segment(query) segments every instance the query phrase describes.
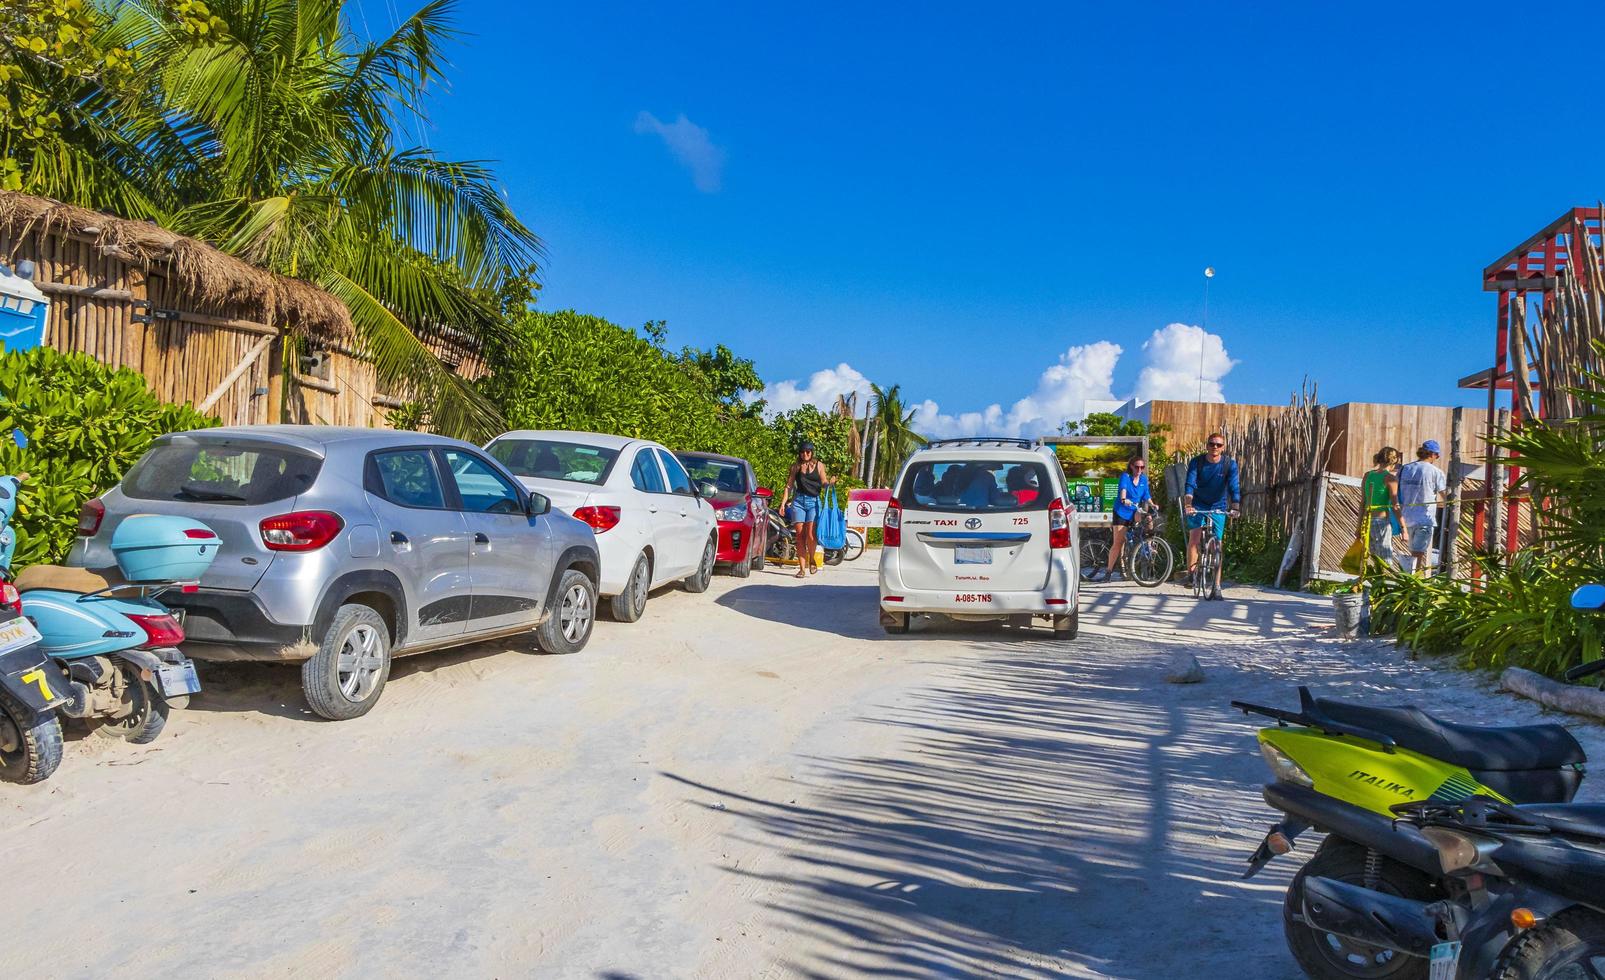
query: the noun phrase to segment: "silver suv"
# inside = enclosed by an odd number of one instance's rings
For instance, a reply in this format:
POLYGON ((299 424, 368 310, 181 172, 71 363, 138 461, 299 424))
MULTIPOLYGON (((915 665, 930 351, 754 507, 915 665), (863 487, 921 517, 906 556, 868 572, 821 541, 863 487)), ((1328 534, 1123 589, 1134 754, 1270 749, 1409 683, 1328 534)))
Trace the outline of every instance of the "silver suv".
POLYGON ((315 713, 336 720, 365 714, 380 697, 394 657, 535 630, 535 641, 547 653, 574 653, 585 647, 594 621, 600 560, 591 527, 551 508, 548 498, 528 491, 494 459, 469 443, 414 432, 289 425, 208 429, 161 436, 115 489, 85 504, 71 563, 96 568, 115 564, 108 544, 122 519, 140 513, 181 514, 204 522, 222 538, 221 551, 195 591, 163 597, 185 619, 186 651, 195 659, 301 662, 305 695, 315 713))

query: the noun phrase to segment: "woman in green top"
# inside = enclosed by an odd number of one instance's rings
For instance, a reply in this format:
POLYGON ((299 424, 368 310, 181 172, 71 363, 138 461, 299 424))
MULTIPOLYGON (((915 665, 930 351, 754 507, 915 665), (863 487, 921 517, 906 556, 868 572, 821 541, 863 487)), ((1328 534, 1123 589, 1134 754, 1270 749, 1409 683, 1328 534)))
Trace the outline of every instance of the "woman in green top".
POLYGON ((1364 509, 1361 520, 1360 535, 1369 538, 1369 553, 1384 561, 1393 562, 1392 539, 1400 520, 1397 471, 1402 457, 1400 451, 1390 446, 1385 446, 1373 455, 1374 468, 1364 475, 1361 486, 1364 509))

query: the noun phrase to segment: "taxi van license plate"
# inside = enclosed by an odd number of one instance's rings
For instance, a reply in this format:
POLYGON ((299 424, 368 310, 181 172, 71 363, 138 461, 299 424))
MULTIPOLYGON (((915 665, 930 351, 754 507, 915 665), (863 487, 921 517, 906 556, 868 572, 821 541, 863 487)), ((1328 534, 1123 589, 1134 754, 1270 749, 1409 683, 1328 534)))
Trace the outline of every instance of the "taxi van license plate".
POLYGON ((958 546, 955 550, 955 564, 983 564, 990 565, 992 561, 992 549, 988 547, 958 546))
POLYGON ((17 618, 0 624, 0 654, 8 653, 41 641, 41 636, 30 620, 24 617, 17 618))

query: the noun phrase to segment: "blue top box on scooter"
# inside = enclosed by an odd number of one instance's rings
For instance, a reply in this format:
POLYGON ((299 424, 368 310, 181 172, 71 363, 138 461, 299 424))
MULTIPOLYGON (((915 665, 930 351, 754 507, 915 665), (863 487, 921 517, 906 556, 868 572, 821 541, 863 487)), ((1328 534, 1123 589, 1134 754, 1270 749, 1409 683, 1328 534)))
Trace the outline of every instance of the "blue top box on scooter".
POLYGON ((111 547, 123 576, 131 583, 182 582, 197 582, 214 559, 220 543, 216 534, 204 524, 183 517, 156 515, 136 515, 128 518, 119 525, 112 538, 111 547))

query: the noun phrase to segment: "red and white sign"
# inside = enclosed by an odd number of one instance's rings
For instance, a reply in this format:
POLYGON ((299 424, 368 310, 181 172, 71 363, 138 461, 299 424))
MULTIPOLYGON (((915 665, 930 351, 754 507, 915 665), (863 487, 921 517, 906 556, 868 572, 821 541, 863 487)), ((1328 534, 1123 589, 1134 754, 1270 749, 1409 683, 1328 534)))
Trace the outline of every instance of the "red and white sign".
POLYGON ((892 494, 891 489, 855 489, 849 491, 846 512, 846 523, 848 527, 867 528, 879 528, 883 525, 885 511, 892 494))

